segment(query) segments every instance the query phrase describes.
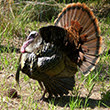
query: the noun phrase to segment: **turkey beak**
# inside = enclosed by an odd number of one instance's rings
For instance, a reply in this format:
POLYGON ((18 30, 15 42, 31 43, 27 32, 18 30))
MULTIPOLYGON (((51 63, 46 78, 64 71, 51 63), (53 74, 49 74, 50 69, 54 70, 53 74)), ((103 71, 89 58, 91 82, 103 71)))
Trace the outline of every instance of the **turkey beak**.
POLYGON ((21 67, 20 63, 17 69, 16 76, 15 78, 18 85, 19 85, 19 76, 21 68, 21 67))

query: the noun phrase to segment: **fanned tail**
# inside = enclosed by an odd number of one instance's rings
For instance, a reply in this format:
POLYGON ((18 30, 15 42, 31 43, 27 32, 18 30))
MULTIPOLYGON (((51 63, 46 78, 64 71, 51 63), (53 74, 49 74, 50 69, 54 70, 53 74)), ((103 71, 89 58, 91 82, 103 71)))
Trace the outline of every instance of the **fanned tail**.
POLYGON ((85 75, 86 75, 95 68, 95 66, 98 62, 99 61, 99 57, 101 50, 101 44, 102 40, 100 36, 100 29, 98 25, 98 21, 96 17, 94 15, 92 11, 83 3, 84 4, 78 3, 75 3, 67 5, 67 7, 63 9, 63 11, 59 14, 57 19, 55 21, 55 26, 56 26, 62 27, 68 30, 72 29, 76 31, 72 33, 75 35, 73 36, 74 38, 71 37, 71 35, 69 35, 70 39, 69 37, 70 42, 70 44, 73 39, 76 46, 77 46, 78 43, 79 47, 79 61, 77 63, 80 69, 83 73, 85 75), (76 35, 76 39, 75 37, 76 35), (73 28, 70 28, 71 27, 73 28), (77 40, 78 39, 80 40, 77 40))

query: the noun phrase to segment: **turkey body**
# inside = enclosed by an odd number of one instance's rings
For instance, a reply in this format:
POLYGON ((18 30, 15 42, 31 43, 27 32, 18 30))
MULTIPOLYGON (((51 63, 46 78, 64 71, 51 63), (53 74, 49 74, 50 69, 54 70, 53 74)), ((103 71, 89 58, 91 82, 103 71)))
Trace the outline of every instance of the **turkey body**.
POLYGON ((71 62, 69 58, 61 52, 57 50, 53 51, 52 49, 50 52, 53 52, 45 56, 41 57, 39 55, 38 59, 36 55, 34 54, 36 53, 30 53, 32 54, 26 53, 22 54, 21 59, 21 71, 27 75, 31 78, 39 81, 40 83, 41 81, 49 93, 50 97, 52 95, 58 96, 59 94, 61 97, 64 93, 67 94, 68 94, 68 91, 66 90, 72 90, 74 86, 75 81, 74 79, 74 75, 77 71, 77 65, 75 63, 71 62), (26 59, 25 64, 22 64, 22 63, 24 60, 25 57, 26 59), (23 65, 23 69, 22 67, 23 65))
POLYGON ((99 60, 100 51, 101 47, 101 38, 99 34, 100 32, 97 19, 95 17, 90 9, 84 4, 77 3, 75 4, 70 4, 65 8, 63 10, 58 16, 58 17, 55 21, 55 26, 49 26, 40 28, 38 32, 34 31, 31 32, 26 41, 21 48, 21 54, 19 62, 19 66, 16 75, 16 79, 18 83, 19 81, 19 72, 21 71, 25 74, 29 76, 29 77, 38 81, 42 88, 45 87, 46 92, 48 92, 50 96, 54 95, 55 96, 66 94, 67 95, 69 91, 73 89, 75 82, 74 76, 76 72, 80 69, 84 75, 86 75, 92 71, 95 67, 99 60))
MULTIPOLYGON (((44 41, 40 35, 37 35, 36 40, 39 40, 39 45, 35 46, 37 44, 33 43, 25 48, 25 51, 27 52, 22 53, 20 59, 20 65, 21 71, 27 75, 31 78, 37 80, 41 83, 42 82, 46 89, 49 94, 49 96, 55 95, 56 96, 60 95, 61 96, 64 94, 68 94, 68 90, 72 90, 74 86, 75 82, 74 77, 74 75, 77 71, 77 67, 76 63, 75 63, 68 57, 71 55, 71 51, 69 52, 67 51, 67 47, 65 47, 65 45, 59 42, 59 43, 55 41, 53 42, 52 40, 49 42, 45 40, 44 41), (37 47, 37 48, 31 50, 29 49, 33 47, 37 47), (38 39, 42 39, 40 40, 38 39)), ((51 30, 55 30, 57 27, 57 31, 59 31, 54 33, 56 33, 55 37, 58 34, 60 38, 62 36, 61 40, 66 34, 65 35, 65 30, 62 31, 64 31, 64 35, 59 35, 62 34, 62 33, 60 29, 63 29, 56 26, 50 26, 45 28, 50 28, 51 30)), ((49 34, 48 37, 50 34, 50 32, 48 30, 49 34)), ((70 50, 69 48, 71 47, 68 47, 69 51, 70 50)), ((44 28, 43 32, 45 30, 44 28)), ((46 36, 48 34, 47 32, 46 36)))

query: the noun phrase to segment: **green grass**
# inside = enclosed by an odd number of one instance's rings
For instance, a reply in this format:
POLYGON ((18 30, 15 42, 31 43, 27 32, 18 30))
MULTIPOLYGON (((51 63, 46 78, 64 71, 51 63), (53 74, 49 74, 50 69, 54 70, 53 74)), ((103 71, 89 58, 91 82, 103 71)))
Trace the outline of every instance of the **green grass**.
MULTIPOLYGON (((34 3, 36 3, 35 0, 32 1, 32 3, 27 2, 28 3, 24 2, 24 3, 20 0, 20 3, 15 3, 11 0, 9 0, 13 2, 0 2, 0 56, 0 109, 3 110, 9 110, 13 109, 24 110, 37 110, 35 109, 43 110, 41 109, 48 110, 46 109, 53 110, 62 109, 66 110, 68 109, 72 110, 77 109, 94 109, 95 107, 102 108, 109 108, 110 106, 110 100, 109 102, 110 96, 110 55, 108 55, 108 51, 110 48, 110 13, 106 15, 106 13, 104 14, 101 10, 102 6, 100 6, 101 0, 95 1, 97 0, 88 0, 90 1, 84 0, 76 0, 75 2, 79 1, 80 2, 84 2, 93 7, 95 14, 99 20, 99 24, 101 29, 101 35, 103 39, 103 46, 104 54, 101 55, 101 57, 100 61, 96 67, 96 69, 87 76, 86 77, 81 74, 77 73, 76 76, 76 85, 73 89, 73 91, 69 96, 65 96, 57 99, 53 98, 51 100, 42 102, 38 102, 37 100, 42 96, 43 92, 39 86, 37 81, 35 81, 29 78, 25 75, 24 74, 20 74, 20 88, 16 85, 15 78, 15 74, 17 69, 18 63, 19 53, 17 53, 16 49, 20 47, 25 39, 29 32, 33 30, 38 30, 39 28, 53 23, 58 14, 65 5, 66 0, 62 1, 58 1, 63 3, 60 4, 52 0, 48 0, 45 2, 49 5, 48 6, 33 4, 34 3), (18 92, 19 98, 9 98, 6 93, 9 88, 15 88, 18 92), (53 12, 49 14, 49 10, 53 10, 53 12), (12 51, 9 47, 13 48, 13 53, 12 51), (100 10, 101 12, 97 12, 96 10, 100 10), (40 14, 39 10, 42 10, 40 14)), ((103 4, 107 5, 109 1, 105 0, 103 4)), ((107 7, 105 10, 106 10, 107 13, 107 7)), ((41 0, 38 1, 41 2, 41 0)), ((44 0, 42 0, 43 3, 44 0)))

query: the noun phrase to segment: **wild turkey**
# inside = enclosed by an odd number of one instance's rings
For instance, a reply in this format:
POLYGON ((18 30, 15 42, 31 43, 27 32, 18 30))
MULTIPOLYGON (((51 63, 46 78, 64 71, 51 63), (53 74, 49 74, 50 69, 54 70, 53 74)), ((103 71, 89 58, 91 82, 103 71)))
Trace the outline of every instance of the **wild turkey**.
POLYGON ((92 11, 84 4, 78 3, 68 4, 63 10, 58 16, 58 17, 55 21, 55 26, 49 26, 40 28, 38 32, 34 31, 31 32, 26 41, 21 48, 21 54, 19 62, 19 66, 17 71, 16 74, 16 80, 19 84, 19 72, 21 71, 25 74, 29 76, 29 77, 38 81, 41 87, 42 88, 46 87, 45 88, 44 94, 42 98, 44 98, 46 93, 48 92, 50 98, 52 95, 57 96, 61 96, 65 93, 67 95, 69 90, 73 90, 74 84, 75 86, 75 81, 74 77, 76 72, 78 71, 78 66, 84 75, 86 75, 96 67, 94 66, 98 63, 101 50, 101 43, 100 30, 98 24, 98 22, 92 11))

